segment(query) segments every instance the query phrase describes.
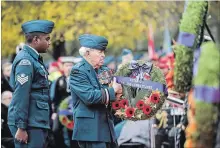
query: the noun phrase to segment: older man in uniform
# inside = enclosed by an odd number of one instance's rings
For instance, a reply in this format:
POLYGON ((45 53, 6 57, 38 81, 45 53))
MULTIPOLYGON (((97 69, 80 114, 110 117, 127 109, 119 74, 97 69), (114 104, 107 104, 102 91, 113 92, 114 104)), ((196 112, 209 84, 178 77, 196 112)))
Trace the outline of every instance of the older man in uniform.
POLYGON ((70 76, 70 85, 71 93, 73 100, 73 106, 74 126, 72 139, 77 140, 81 148, 112 148, 117 147, 116 139, 111 114, 107 108, 110 103, 111 102, 116 100, 116 96, 122 95, 122 89, 121 85, 113 81, 112 87, 108 87, 104 88, 100 83, 97 77, 98 70, 103 64, 105 55, 104 52, 109 41, 105 37, 89 34, 84 34, 79 37, 79 40, 82 47, 79 50, 80 55, 83 57, 83 61, 75 65, 72 69, 70 76))
POLYGON ((26 44, 22 50, 18 53, 14 60, 10 79, 10 83, 13 89, 13 96, 12 101, 9 107, 8 116, 8 124, 11 132, 14 138, 14 143, 16 148, 24 147, 27 148, 42 148, 45 146, 46 138, 48 133, 49 125, 49 88, 48 73, 43 62, 43 60, 39 53, 45 53, 51 43, 49 34, 51 33, 54 26, 53 22, 45 20, 32 20, 22 24, 22 29, 25 35, 26 40, 26 44))

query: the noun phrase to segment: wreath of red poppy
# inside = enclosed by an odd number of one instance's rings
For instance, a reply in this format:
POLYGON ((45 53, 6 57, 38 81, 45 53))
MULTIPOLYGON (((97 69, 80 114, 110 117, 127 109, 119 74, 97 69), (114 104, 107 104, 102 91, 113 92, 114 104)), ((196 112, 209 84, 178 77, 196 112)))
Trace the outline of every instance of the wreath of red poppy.
POLYGON ((143 61, 131 61, 121 67, 114 75, 123 88, 123 95, 120 100, 112 103, 112 109, 116 110, 115 115, 123 119, 127 119, 136 121, 137 120, 145 120, 153 117, 156 113, 162 106, 165 101, 167 96, 166 87, 166 82, 162 71, 156 66, 149 62, 143 61))

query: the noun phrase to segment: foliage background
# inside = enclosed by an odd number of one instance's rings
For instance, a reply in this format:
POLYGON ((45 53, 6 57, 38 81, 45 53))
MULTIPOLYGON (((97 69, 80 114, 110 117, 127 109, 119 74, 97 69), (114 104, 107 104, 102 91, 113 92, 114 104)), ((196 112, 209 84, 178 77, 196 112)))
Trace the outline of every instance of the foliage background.
MULTIPOLYGON (((120 48, 129 48, 133 50, 147 50, 147 43, 148 23, 152 24, 154 31, 154 37, 156 41, 156 48, 163 44, 163 39, 164 21, 168 22, 172 37, 175 38, 178 34, 178 26, 181 15, 184 10, 184 1, 168 1, 164 2, 154 1, 98 1, 100 2, 94 1, 39 1, 1 1, 2 15, 1 14, 2 36, 1 41, 2 56, 5 57, 15 52, 15 47, 24 40, 23 34, 21 28, 21 24, 26 21, 34 19, 47 19, 55 22, 55 28, 52 34, 52 40, 59 38, 61 33, 63 34, 67 42, 66 48, 68 53, 72 55, 72 54, 76 53, 78 45, 77 37, 81 34, 86 33, 90 33, 102 35, 107 37, 109 41, 108 47, 111 54, 118 54, 121 52, 120 48)), ((207 24, 215 24, 213 28, 219 26, 219 2, 211 2, 211 9, 212 21, 207 24)))

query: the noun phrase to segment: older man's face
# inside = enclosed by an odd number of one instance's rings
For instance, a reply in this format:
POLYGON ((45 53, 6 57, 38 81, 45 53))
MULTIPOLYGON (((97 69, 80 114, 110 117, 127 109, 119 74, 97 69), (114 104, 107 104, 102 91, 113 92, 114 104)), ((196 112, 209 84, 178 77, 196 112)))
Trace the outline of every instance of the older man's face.
POLYGON ((91 61, 93 67, 98 68, 104 64, 104 61, 105 55, 104 51, 100 50, 93 50, 89 52, 89 54, 91 61))

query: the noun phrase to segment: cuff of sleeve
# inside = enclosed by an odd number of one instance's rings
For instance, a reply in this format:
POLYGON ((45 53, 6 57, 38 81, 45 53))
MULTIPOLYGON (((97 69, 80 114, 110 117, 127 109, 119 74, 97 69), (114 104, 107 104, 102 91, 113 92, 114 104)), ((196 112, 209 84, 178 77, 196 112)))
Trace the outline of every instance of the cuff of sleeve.
POLYGON ((106 95, 106 103, 104 104, 108 105, 109 103, 109 96, 108 89, 105 89, 106 95))
POLYGON ((111 87, 109 89, 108 87, 109 97, 109 101, 112 102, 116 100, 115 93, 114 89, 111 87))
POLYGON ((27 123, 23 122, 17 122, 16 124, 17 128, 26 129, 27 127, 27 123))

